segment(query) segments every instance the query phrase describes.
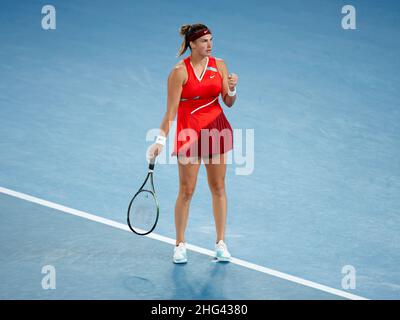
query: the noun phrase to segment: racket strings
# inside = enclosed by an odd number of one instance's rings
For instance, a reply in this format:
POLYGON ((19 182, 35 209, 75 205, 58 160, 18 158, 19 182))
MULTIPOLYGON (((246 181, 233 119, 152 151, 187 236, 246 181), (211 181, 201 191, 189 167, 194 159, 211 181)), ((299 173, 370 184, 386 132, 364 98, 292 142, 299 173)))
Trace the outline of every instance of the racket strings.
POLYGON ((143 190, 137 194, 132 203, 130 210, 130 219, 132 227, 139 233, 146 233, 152 230, 157 221, 158 217, 158 209, 156 201, 154 196, 151 192, 146 190, 143 190))

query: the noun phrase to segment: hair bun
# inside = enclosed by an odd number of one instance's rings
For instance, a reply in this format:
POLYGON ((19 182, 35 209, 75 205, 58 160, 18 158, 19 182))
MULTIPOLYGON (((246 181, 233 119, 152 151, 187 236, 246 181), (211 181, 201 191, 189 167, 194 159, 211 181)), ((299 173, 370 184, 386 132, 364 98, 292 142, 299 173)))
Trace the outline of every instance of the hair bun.
POLYGON ((181 36, 185 36, 189 30, 191 26, 190 24, 184 24, 186 25, 182 25, 180 28, 180 32, 179 32, 181 36))

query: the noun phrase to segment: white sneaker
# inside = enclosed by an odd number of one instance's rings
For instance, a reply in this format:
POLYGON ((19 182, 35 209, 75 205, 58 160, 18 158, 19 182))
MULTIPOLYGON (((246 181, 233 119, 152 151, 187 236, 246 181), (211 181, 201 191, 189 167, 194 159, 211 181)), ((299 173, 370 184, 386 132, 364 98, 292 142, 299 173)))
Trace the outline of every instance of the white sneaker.
POLYGON ((186 263, 187 261, 186 244, 182 242, 181 241, 177 247, 176 245, 174 249, 173 262, 176 263, 186 263))
POLYGON ((220 240, 215 246, 215 256, 218 261, 230 261, 231 255, 228 250, 226 245, 223 240, 220 240))

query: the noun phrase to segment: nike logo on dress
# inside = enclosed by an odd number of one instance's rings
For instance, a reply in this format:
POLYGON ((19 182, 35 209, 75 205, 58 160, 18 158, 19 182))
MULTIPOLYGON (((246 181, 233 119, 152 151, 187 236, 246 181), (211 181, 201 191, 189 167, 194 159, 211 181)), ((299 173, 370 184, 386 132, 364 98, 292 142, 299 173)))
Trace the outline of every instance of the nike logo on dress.
POLYGON ((211 76, 210 75, 210 79, 215 77, 215 75, 211 76))

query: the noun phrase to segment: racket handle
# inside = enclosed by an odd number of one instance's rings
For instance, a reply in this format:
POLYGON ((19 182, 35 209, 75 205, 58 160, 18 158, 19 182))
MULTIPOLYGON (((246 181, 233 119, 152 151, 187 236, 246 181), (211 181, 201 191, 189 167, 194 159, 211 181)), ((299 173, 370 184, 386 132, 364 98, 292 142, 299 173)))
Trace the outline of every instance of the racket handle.
POLYGON ((155 157, 154 159, 150 159, 149 167, 149 171, 153 171, 155 166, 155 157))

